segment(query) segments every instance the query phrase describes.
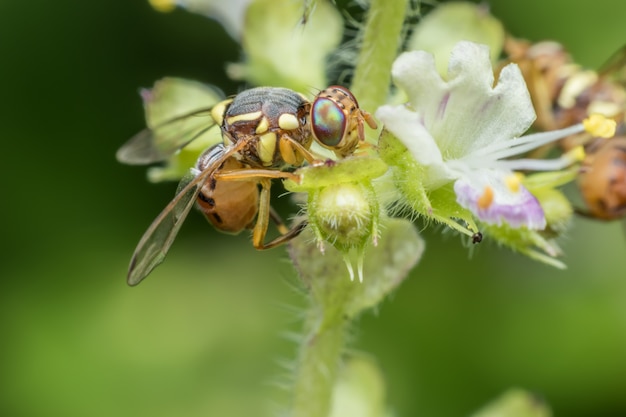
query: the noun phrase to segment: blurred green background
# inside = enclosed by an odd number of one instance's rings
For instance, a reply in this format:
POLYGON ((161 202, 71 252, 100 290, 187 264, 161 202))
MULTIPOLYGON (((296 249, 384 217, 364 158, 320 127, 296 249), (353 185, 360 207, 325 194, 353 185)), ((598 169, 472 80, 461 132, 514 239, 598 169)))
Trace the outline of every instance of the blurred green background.
MULTIPOLYGON (((143 126, 143 114, 137 90, 168 74, 217 84, 230 94, 239 87, 225 78, 224 63, 239 59, 238 47, 215 22, 180 11, 165 16, 153 11, 144 0, 93 2, 1 0, 0 5, 0 139, 7 145, 2 152, 3 217, 0 305, 0 415, 13 417, 58 416, 271 416, 272 380, 285 374, 277 362, 293 359, 296 347, 283 333, 299 329, 298 308, 304 304, 288 283, 295 280, 283 248, 262 253, 254 251, 246 236, 232 237, 218 234, 193 212, 165 262, 144 284, 132 289, 125 285, 126 265, 140 235, 174 194, 175 184, 148 185, 144 169, 118 165, 114 158, 115 149, 143 126)), ((626 416, 626 242, 619 224, 579 220, 562 242, 569 269, 561 272, 488 244, 478 246, 471 257, 457 237, 425 230, 426 256, 396 294, 376 312, 361 318, 353 347, 375 354, 387 378, 389 402, 400 416, 465 416, 510 387, 522 387, 540 394, 559 416, 626 416)), ((598 0, 589 4, 565 0, 491 1, 492 9, 514 34, 534 40, 550 38, 563 42, 583 65, 597 67, 626 41, 626 3, 622 0, 598 0)))

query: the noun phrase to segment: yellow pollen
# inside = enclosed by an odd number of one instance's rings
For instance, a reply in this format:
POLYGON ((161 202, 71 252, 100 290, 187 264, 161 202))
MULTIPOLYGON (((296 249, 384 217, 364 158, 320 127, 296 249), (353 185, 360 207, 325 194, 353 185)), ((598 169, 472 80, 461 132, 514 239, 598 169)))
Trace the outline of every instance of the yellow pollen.
POLYGON ((486 186, 483 193, 479 198, 477 202, 480 209, 486 209, 492 204, 494 197, 493 189, 489 186, 486 186))
POLYGON ((519 192, 523 176, 522 174, 514 173, 514 174, 507 176, 504 180, 504 181, 506 185, 509 190, 515 193, 519 192))
POLYGON ((591 115, 582 122, 583 126, 587 132, 594 136, 604 138, 609 138, 614 136, 616 128, 616 124, 615 120, 609 119, 602 115, 596 113, 591 115))
POLYGON ((586 156, 586 154, 583 146, 581 145, 575 147, 566 153, 567 157, 572 159, 573 161, 578 162, 583 160, 586 156))
POLYGON ((149 0, 150 5, 156 10, 160 12, 169 12, 173 11, 176 7, 176 5, 175 1, 171 0, 149 0))

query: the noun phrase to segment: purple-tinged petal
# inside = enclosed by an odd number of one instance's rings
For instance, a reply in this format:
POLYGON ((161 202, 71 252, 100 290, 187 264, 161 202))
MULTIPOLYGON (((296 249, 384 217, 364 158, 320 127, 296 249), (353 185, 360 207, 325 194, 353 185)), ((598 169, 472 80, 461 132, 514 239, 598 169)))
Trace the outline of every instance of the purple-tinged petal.
POLYGON ((520 184, 514 191, 499 178, 489 178, 488 181, 478 181, 471 183, 465 179, 460 179, 455 182, 454 187, 458 203, 471 211, 482 221, 490 224, 501 225, 505 223, 514 228, 525 227, 534 230, 543 230, 546 226, 546 221, 543 209, 536 197, 520 184))

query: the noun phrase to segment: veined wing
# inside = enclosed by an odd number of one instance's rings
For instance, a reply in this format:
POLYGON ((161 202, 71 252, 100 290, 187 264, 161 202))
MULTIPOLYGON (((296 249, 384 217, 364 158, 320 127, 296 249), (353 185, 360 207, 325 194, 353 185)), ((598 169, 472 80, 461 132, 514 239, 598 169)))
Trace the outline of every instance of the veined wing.
POLYGON ((598 71, 598 74, 602 77, 608 77, 615 80, 623 85, 626 85, 626 44, 619 49, 602 65, 598 71))
POLYGON ((146 128, 135 135, 117 151, 116 156, 119 162, 132 165, 143 165, 163 161, 185 146, 205 133, 214 126, 215 122, 210 114, 211 108, 203 108, 175 117, 152 128, 146 128))
POLYGON ((132 286, 136 285, 140 282, 157 266, 162 262, 166 255, 191 208, 192 208, 201 189, 208 177, 216 171, 224 162, 245 145, 245 141, 242 141, 235 146, 225 149, 221 156, 215 158, 213 163, 189 181, 189 177, 181 181, 182 188, 174 198, 156 218, 143 235, 136 248, 130 263, 127 279, 128 284, 132 286), (187 185, 183 184, 188 181, 187 185))

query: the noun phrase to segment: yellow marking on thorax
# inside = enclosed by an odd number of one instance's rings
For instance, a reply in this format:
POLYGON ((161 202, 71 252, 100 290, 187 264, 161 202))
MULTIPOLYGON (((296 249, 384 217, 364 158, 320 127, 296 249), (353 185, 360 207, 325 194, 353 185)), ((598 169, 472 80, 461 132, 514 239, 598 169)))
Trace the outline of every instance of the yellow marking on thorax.
POLYGON ((234 143, 228 135, 224 134, 222 136, 224 145, 227 147, 233 146, 234 144, 234 143))
POLYGON ((272 165, 276 148, 277 142, 277 135, 273 132, 269 132, 259 137, 257 148, 258 154, 260 159, 263 164, 267 166, 272 165))
POLYGON ((278 120, 278 124, 281 129, 288 130, 294 130, 300 127, 299 121, 295 115, 289 113, 285 113, 280 116, 278 120))
POLYGON ((217 104, 213 107, 211 111, 211 115, 214 120, 217 124, 221 126, 223 123, 224 116, 226 109, 227 106, 231 103, 232 103, 233 99, 227 99, 217 104))
POLYGON ((233 124, 240 121, 250 121, 258 119, 262 116, 262 112, 260 111, 255 111, 257 112, 246 113, 228 117, 227 122, 232 125, 233 124))
POLYGON ((268 121, 267 117, 262 117, 261 121, 259 123, 256 128, 255 132, 258 134, 262 134, 266 132, 269 128, 269 119, 268 121))

